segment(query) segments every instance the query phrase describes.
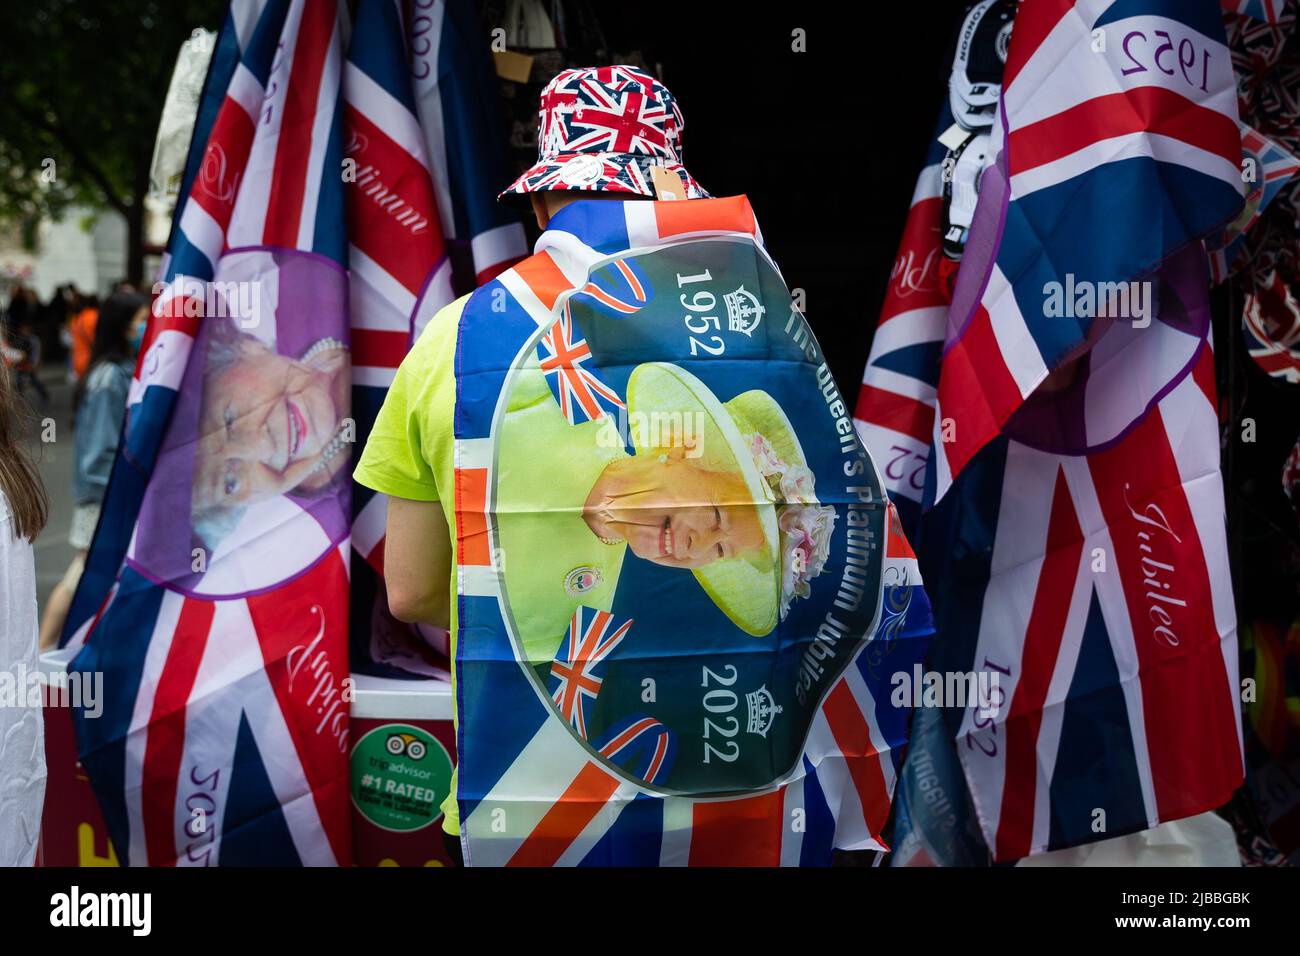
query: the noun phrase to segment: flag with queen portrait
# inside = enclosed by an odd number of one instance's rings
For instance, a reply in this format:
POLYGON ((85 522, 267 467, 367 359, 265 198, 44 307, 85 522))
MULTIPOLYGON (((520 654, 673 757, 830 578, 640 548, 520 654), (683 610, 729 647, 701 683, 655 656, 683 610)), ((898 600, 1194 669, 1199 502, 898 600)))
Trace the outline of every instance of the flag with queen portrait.
POLYGON ((463 845, 471 865, 825 865, 835 849, 880 849, 910 710, 889 700, 890 675, 920 661, 931 630, 929 607, 910 547, 811 332, 767 252, 747 200, 575 203, 556 213, 531 258, 497 277, 468 301, 456 349, 457 702, 460 725, 459 799, 463 845))

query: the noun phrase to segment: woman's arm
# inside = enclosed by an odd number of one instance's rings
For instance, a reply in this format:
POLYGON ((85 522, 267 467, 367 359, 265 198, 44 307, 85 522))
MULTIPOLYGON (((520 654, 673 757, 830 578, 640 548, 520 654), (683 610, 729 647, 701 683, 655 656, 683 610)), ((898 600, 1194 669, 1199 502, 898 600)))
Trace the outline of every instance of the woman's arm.
POLYGON ((77 419, 77 428, 86 430, 84 451, 76 466, 86 482, 95 488, 98 500, 102 500, 108 482, 121 432, 129 386, 129 374, 115 374, 110 384, 87 390, 83 400, 84 405, 77 419))

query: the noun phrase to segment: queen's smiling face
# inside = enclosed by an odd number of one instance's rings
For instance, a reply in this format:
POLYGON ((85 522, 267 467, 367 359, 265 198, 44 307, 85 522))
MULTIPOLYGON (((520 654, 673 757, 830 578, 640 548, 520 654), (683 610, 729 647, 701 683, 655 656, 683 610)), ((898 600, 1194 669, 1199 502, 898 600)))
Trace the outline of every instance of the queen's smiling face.
POLYGON ((744 482, 738 475, 709 470, 678 448, 661 455, 650 452, 612 462, 600 475, 584 505, 584 518, 595 535, 608 540, 625 540, 636 556, 671 568, 696 568, 763 548, 765 541, 762 525, 744 482))
POLYGON ((309 364, 279 355, 254 338, 242 334, 209 353, 209 369, 204 379, 192 504, 194 512, 244 505, 298 488, 312 477, 329 480, 317 467, 321 453, 335 435, 344 416, 346 397, 339 395, 339 369, 346 369, 346 353, 341 349, 324 353, 309 364))

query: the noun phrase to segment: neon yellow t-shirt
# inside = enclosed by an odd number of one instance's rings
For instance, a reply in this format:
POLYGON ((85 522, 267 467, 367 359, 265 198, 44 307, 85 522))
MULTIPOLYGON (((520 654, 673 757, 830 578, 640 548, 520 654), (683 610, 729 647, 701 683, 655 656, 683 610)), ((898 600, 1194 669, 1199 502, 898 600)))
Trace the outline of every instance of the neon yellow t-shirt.
MULTIPOLYGON (((451 501, 454 487, 453 427, 456 392, 453 361, 460 318, 467 300, 467 295, 444 307, 432 318, 402 362, 382 406, 354 474, 357 483, 391 496, 418 501, 451 501)), ((459 836, 456 775, 453 771, 450 794, 442 805, 444 831, 459 836)), ((455 565, 453 560, 450 581, 450 651, 454 661, 457 620, 455 565)), ((445 507, 450 541, 455 542, 454 509, 445 507)))

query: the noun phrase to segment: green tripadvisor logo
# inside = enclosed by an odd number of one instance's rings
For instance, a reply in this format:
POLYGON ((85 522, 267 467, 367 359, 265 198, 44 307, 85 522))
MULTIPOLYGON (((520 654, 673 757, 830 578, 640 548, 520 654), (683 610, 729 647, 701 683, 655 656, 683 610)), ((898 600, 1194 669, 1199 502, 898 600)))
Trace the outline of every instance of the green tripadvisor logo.
POLYGON ((441 816, 440 806, 449 793, 452 770, 452 762, 445 748, 436 738, 417 727, 399 723, 381 725, 362 736, 353 749, 351 757, 351 790, 353 803, 367 820, 384 829, 397 832, 411 832, 429 825, 441 816))

